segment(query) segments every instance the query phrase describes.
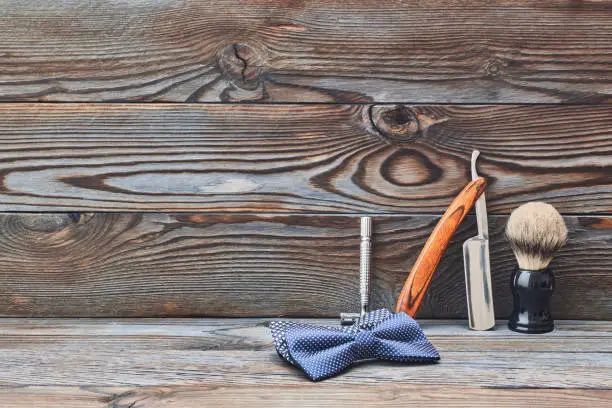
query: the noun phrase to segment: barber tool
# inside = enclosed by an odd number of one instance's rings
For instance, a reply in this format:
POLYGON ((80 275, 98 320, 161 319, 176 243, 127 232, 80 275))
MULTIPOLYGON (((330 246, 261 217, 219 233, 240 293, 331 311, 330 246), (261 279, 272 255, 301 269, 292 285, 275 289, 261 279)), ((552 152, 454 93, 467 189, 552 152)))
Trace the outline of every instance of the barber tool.
POLYGON ((361 313, 349 315, 342 313, 342 322, 346 323, 351 318, 354 323, 350 326, 337 327, 312 325, 307 323, 284 321, 270 321, 269 326, 277 353, 283 360, 302 369, 311 380, 318 381, 338 374, 350 366, 360 361, 373 359, 411 363, 424 363, 438 361, 440 357, 437 351, 427 339, 416 321, 404 313, 393 314, 385 308, 367 313, 369 297, 369 280, 371 245, 371 217, 361 217, 360 271, 360 283, 361 313))
POLYGON ((361 231, 360 254, 360 305, 361 309, 360 313, 341 313, 341 325, 348 325, 353 324, 366 315, 369 305, 370 283, 371 240, 372 220, 371 217, 361 217, 361 231))
MULTIPOLYGON (((485 195, 483 192, 476 202, 475 206, 478 235, 471 238, 464 242, 463 249, 465 278, 469 326, 473 330, 488 330, 495 326, 495 319, 492 292, 489 253, 488 226, 485 195)), ((480 153, 476 150, 472 153, 471 166, 472 179, 475 180, 479 177, 476 168, 476 161, 480 153)))
POLYGON ((410 272, 401 292, 396 305, 396 313, 404 312, 411 316, 415 315, 423 299, 438 264, 452 237, 461 223, 476 201, 484 191, 486 184, 486 179, 479 177, 472 181, 457 195, 439 221, 427 241, 410 272))
POLYGON ((563 218, 553 206, 542 202, 530 202, 519 207, 511 213, 506 226, 506 236, 518 262, 518 267, 513 274, 511 280, 511 287, 513 295, 513 310, 509 318, 508 327, 514 331, 524 333, 545 333, 554 330, 554 322, 550 310, 550 302, 554 287, 554 275, 549 265, 555 252, 564 246, 567 240, 567 230, 563 218))

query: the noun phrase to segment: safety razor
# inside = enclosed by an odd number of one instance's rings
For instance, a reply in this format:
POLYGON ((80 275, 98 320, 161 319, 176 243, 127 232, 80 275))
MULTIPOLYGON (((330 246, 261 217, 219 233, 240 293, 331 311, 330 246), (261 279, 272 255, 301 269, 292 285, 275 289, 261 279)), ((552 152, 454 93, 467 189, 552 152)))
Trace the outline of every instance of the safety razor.
POLYGON ((360 313, 341 313, 341 325, 348 325, 353 324, 363 318, 368 311, 369 306, 370 284, 371 243, 372 223, 372 217, 361 217, 361 230, 360 253, 360 313))

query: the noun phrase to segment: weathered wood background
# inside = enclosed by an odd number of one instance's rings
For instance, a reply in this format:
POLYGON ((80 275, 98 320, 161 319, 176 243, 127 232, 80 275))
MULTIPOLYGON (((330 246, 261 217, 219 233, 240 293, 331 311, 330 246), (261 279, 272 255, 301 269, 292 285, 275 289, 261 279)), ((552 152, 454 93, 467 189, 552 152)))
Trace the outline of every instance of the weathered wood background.
POLYGON ((304 105, 122 105, 6 104, 0 114, 0 211, 195 211, 223 213, 427 213, 440 214, 469 180, 471 150, 480 149, 479 171, 489 180, 488 203, 490 214, 507 214, 519 204, 532 200, 547 200, 565 214, 612 214, 612 109, 608 106, 510 106, 304 105))
MULTIPOLYGON (((0 283, 0 316, 331 316, 357 308, 358 216, 367 213, 375 216, 374 306, 392 306, 407 274, 438 217, 469 178, 470 151, 481 150, 480 171, 489 180, 488 199, 492 235, 491 250, 497 316, 506 317, 510 307, 508 281, 515 262, 502 234, 510 210, 531 199, 551 202, 565 215, 570 231, 570 242, 553 262, 558 281, 554 304, 555 318, 612 319, 612 127, 612 1, 522 0, 451 2, 447 1, 235 0, 216 1, 130 0, 120 2, 0 0, 0 283)), ((476 232, 473 218, 469 218, 453 241, 435 277, 420 317, 466 317, 461 243, 476 232)))
MULTIPOLYGON (((358 304, 358 284, 359 222, 355 217, 339 216, 165 214, 70 214, 0 214, 0 279, 3 283, 0 309, 4 315, 87 316, 337 316, 342 311, 355 311, 358 304)), ((609 217, 565 217, 570 232, 570 243, 553 263, 557 280, 554 311, 565 318, 609 318, 612 302, 606 292, 612 284, 610 256, 612 223, 609 217)), ((437 220, 437 216, 387 216, 376 218, 373 254, 373 307, 393 307, 406 275, 437 220)), ((463 317, 467 314, 461 243, 475 233, 475 219, 469 218, 461 228, 438 269, 420 312, 421 317, 463 317)), ((511 309, 510 275, 514 267, 514 258, 503 236, 504 216, 490 217, 492 268, 496 313, 505 318, 511 309)))
POLYGON ((429 103, 598 103, 611 101, 610 75, 612 23, 610 1, 538 0, 471 1, 379 0, 220 0, 213 3, 195 0, 133 0, 107 3, 84 0, 0 0, 0 98, 9 101, 152 101, 157 100, 183 102, 218 101, 369 102, 405 101, 429 103))

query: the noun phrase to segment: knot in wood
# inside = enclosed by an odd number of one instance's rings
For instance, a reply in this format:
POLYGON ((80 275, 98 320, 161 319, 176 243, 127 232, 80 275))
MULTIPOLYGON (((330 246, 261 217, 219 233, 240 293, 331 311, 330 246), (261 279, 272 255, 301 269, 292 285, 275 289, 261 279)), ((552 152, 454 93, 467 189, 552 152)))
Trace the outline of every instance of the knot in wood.
POLYGON ((495 77, 501 75, 504 69, 507 65, 507 63, 501 60, 495 58, 486 62, 484 66, 484 71, 488 76, 495 77))
POLYGON ((61 231, 78 222, 79 221, 79 217, 78 213, 42 213, 38 214, 17 214, 12 217, 12 222, 19 226, 19 228, 27 231, 43 233, 53 233, 61 231))
POLYGON ((386 138, 390 139, 397 142, 410 142, 420 137, 422 133, 420 123, 417 115, 412 108, 402 105, 373 105, 370 109, 370 119, 375 129, 386 138))
POLYGON ((259 87, 262 73, 263 73, 266 59, 263 51, 257 47, 241 43, 235 43, 225 47, 221 52, 218 58, 218 63, 222 73, 227 78, 237 87, 247 90, 253 90, 259 87))

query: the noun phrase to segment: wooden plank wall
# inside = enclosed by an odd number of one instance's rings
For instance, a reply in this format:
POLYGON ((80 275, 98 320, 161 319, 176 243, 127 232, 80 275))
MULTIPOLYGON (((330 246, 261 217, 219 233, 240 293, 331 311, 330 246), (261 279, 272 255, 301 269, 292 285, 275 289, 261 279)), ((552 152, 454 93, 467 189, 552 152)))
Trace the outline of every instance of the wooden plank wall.
MULTIPOLYGON (((612 243, 612 1, 522 0, 454 2, 442 1, 239 0, 206 1, 134 0, 119 2, 0 0, 0 316, 333 316, 357 307, 358 215, 375 216, 374 306, 392 306, 408 271, 440 214, 469 178, 469 157, 474 148, 482 152, 479 168, 489 181, 487 195, 491 220, 494 291, 498 317, 506 317, 511 304, 508 281, 515 262, 502 234, 510 210, 531 199, 551 202, 563 213, 570 229, 570 242, 553 263, 559 281, 554 303, 555 318, 611 319, 612 243)), ((461 243, 476 232, 472 217, 461 228, 439 268, 419 316, 466 318, 461 243)))

